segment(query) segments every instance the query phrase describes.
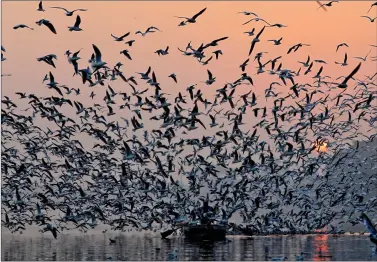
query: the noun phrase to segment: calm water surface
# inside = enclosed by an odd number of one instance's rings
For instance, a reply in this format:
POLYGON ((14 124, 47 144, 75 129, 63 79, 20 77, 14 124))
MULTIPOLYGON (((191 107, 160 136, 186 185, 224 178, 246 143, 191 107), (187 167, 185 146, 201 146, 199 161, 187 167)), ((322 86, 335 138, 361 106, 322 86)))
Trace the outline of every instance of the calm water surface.
POLYGON ((189 242, 182 237, 174 237, 169 240, 163 240, 156 236, 98 234, 94 235, 72 236, 62 235, 56 240, 48 235, 34 237, 19 235, 3 235, 1 244, 2 252, 2 260, 92 260, 106 260, 109 256, 114 260, 167 260, 167 252, 178 249, 178 260, 265 260, 265 246, 269 247, 269 255, 273 257, 285 256, 294 261, 301 251, 306 252, 305 260, 325 261, 330 260, 377 260, 377 255, 372 252, 371 243, 367 236, 343 236, 337 237, 325 235, 290 236, 262 237, 256 237, 249 239, 238 237, 230 237, 225 241, 210 243, 206 242, 198 243, 189 242), (109 244, 109 237, 116 239, 116 244, 109 244), (325 258, 318 256, 321 249, 323 255, 332 256, 325 258))

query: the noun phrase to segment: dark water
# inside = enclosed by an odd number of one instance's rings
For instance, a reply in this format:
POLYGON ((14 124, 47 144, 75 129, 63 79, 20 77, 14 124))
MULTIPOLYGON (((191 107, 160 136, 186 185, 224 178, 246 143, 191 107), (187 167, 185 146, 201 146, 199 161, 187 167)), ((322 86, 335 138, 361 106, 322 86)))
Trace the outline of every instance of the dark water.
POLYGON ((323 235, 293 236, 259 237, 248 239, 237 237, 229 237, 226 241, 211 243, 194 243, 177 236, 169 240, 162 240, 156 236, 114 235, 103 234, 103 235, 68 236, 60 235, 58 241, 47 235, 37 237, 27 237, 22 235, 2 236, 2 260, 106 260, 109 256, 114 260, 167 260, 167 252, 178 249, 178 260, 265 260, 265 246, 269 247, 269 255, 273 257, 287 256, 289 260, 296 260, 296 255, 302 251, 308 253, 303 257, 307 260, 323 261, 330 260, 377 260, 377 255, 372 252, 371 243, 367 236, 342 236, 338 237, 323 235), (109 244, 109 237, 116 238, 116 244, 109 244), (319 249, 323 255, 333 256, 329 258, 319 258, 319 249))

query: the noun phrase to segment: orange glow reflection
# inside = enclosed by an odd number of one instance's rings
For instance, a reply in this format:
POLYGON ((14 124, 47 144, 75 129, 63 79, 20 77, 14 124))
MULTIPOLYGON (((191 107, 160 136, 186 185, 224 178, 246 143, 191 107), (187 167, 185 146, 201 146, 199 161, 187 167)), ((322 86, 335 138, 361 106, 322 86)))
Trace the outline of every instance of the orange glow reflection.
POLYGON ((323 141, 324 142, 318 141, 316 142, 315 143, 316 151, 319 152, 326 152, 327 150, 327 143, 323 141))
POLYGON ((328 251, 328 235, 324 234, 322 235, 316 235, 314 238, 314 251, 315 249, 313 260, 316 261, 329 261, 330 259, 330 257, 328 251))

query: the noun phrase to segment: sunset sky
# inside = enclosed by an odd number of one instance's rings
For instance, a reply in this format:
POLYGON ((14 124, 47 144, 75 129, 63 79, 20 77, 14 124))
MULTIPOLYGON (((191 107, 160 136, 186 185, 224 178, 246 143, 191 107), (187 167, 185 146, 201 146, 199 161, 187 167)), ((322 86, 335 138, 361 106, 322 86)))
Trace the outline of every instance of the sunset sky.
MULTIPOLYGON (((300 65, 296 61, 306 61, 308 54, 313 59, 323 59, 329 64, 324 66, 323 75, 340 76, 348 74, 359 61, 352 57, 357 56, 363 57, 372 49, 370 56, 376 56, 377 49, 369 45, 376 44, 376 23, 372 23, 360 16, 366 14, 372 2, 361 1, 334 3, 326 12, 319 8, 315 1, 285 1, 205 2, 189 1, 175 2, 97 1, 93 2, 67 1, 62 2, 44 1, 45 12, 37 12, 38 1, 3 1, 2 6, 2 43, 6 50, 2 73, 13 75, 3 78, 3 95, 8 95, 17 90, 25 92, 30 91, 40 94, 46 93, 46 88, 41 83, 45 74, 52 70, 57 82, 72 87, 81 87, 84 94, 86 89, 80 82, 79 77, 72 77, 73 67, 68 63, 64 53, 68 49, 74 52, 82 48, 80 55, 79 68, 85 68, 92 51, 92 44, 96 44, 100 49, 104 59, 110 66, 120 61, 124 64, 125 76, 136 75, 135 72, 144 72, 151 65, 163 87, 167 92, 184 90, 187 86, 207 79, 206 68, 210 69, 217 80, 217 86, 203 87, 202 91, 206 94, 239 77, 240 73, 239 65, 246 60, 252 37, 242 33, 255 27, 257 34, 265 23, 255 21, 243 26, 242 24, 253 17, 236 13, 240 11, 253 11, 271 24, 278 23, 289 26, 285 28, 270 27, 265 30, 251 57, 258 52, 268 52, 261 61, 266 61, 281 55, 284 67, 297 71, 300 65), (213 59, 208 66, 202 66, 194 58, 183 56, 176 47, 184 49, 190 40, 195 48, 223 36, 230 36, 210 51, 221 49, 224 54, 217 61, 213 59), (173 16, 192 16, 206 6, 206 12, 197 19, 197 23, 181 27, 176 26, 183 20, 173 16), (110 34, 119 36, 131 31, 128 40, 137 40, 131 48, 120 42, 115 42, 110 34), (49 54, 57 54, 56 69, 42 62, 37 62, 36 58, 49 54), (61 6, 68 9, 87 8, 88 12, 77 12, 71 17, 66 17, 63 10, 49 8, 49 6, 61 6), (45 26, 38 27, 35 22, 42 18, 50 20, 57 30, 57 35, 52 34, 45 26), (77 14, 81 15, 83 32, 69 32, 67 27, 73 25, 77 14), (153 25, 164 31, 143 36, 133 34, 138 30, 142 31, 153 25), (312 46, 302 48, 295 53, 287 55, 287 50, 292 46, 301 42, 312 46), (345 50, 348 54, 349 67, 336 66, 334 61, 343 61, 345 50), (159 57, 155 51, 170 45, 169 55, 159 57), (21 23, 31 26, 36 30, 23 29, 13 30, 13 26, 21 23), (282 45, 276 46, 266 40, 278 38, 283 37, 282 45), (177 73, 178 85, 173 85, 172 80, 166 77, 173 72, 177 73), (336 46, 345 41, 350 47, 335 52, 336 46), (133 60, 129 60, 119 53, 124 49, 128 49, 133 60)), ((255 77, 256 89, 264 90, 273 78, 266 73, 255 77)), ((376 71, 376 63, 368 62, 363 65, 360 75, 371 74, 376 71)), ((250 63, 246 71, 250 75, 255 75, 258 63, 250 63)), ((114 89, 121 89, 125 85, 121 80, 113 84, 114 89)), ((321 65, 316 63, 313 68, 314 75, 321 65)), ((371 9, 369 16, 375 15, 377 9, 371 9)))

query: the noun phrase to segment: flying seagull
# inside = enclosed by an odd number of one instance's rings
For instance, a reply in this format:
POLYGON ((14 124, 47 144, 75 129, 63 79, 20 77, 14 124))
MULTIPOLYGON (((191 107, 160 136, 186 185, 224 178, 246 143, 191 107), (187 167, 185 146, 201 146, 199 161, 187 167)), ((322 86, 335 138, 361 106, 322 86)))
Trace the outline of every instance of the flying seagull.
POLYGON ((250 56, 254 48, 256 43, 259 42, 260 42, 259 36, 260 38, 260 36, 263 32, 265 28, 265 25, 252 41, 251 46, 249 52, 248 56, 249 55, 250 56))
POLYGON ((196 23, 196 18, 197 18, 201 15, 206 11, 206 8, 203 9, 199 12, 190 18, 186 17, 178 17, 176 18, 181 18, 186 19, 186 21, 182 21, 179 25, 179 26, 183 26, 187 24, 185 23, 196 23))
POLYGON ((57 33, 54 27, 48 20, 42 19, 36 22, 36 24, 40 25, 38 26, 44 25, 50 29, 50 31, 54 33, 54 34, 58 34, 57 33))
POLYGON ((79 11, 87 11, 87 9, 76 9, 72 11, 70 11, 64 8, 60 7, 50 7, 52 8, 64 10, 66 14, 66 16, 72 16, 74 12, 79 11))
POLYGON ((79 27, 81 22, 81 19, 79 15, 77 15, 75 23, 73 27, 68 27, 69 29, 69 31, 81 31, 83 30, 79 27))
POLYGON ((37 11, 41 11, 43 12, 46 10, 44 9, 43 8, 42 1, 40 1, 38 7, 37 11))
POLYGON ((20 28, 27 28, 31 30, 35 30, 34 29, 24 24, 19 24, 17 25, 16 25, 12 28, 15 30, 19 29, 20 28))
POLYGON ((360 17, 368 18, 370 22, 374 23, 373 22, 377 19, 377 17, 376 17, 372 19, 371 17, 367 16, 362 16, 360 17))
POLYGON ((361 66, 361 61, 356 68, 346 77, 345 78, 342 83, 341 82, 338 86, 338 88, 342 88, 344 89, 348 87, 347 82, 357 73, 361 66))
POLYGON ((347 44, 348 43, 342 43, 338 45, 336 49, 336 53, 340 47, 344 46, 349 47, 347 44))
POLYGON ((130 33, 130 32, 127 33, 119 37, 115 36, 112 34, 111 35, 114 39, 116 41, 123 41, 125 37, 126 37, 131 34, 130 33))
POLYGON ((330 1, 330 2, 325 4, 321 4, 319 8, 317 10, 320 8, 323 8, 324 6, 331 7, 332 5, 332 3, 339 3, 339 1, 330 1))

